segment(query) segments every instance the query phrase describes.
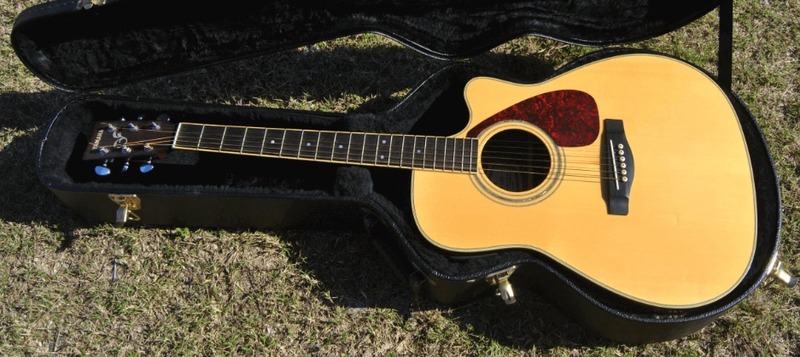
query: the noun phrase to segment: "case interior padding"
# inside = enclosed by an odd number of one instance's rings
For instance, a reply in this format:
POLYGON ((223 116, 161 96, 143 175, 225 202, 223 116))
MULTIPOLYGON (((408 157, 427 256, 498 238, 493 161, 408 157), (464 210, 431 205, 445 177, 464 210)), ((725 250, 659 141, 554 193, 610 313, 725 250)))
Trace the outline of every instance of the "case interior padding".
MULTIPOLYGON (((148 224, 211 226, 270 226, 359 224, 367 220, 383 242, 406 257, 413 268, 420 271, 430 280, 445 282, 471 281, 514 266, 520 267, 520 274, 511 279, 517 284, 532 284, 574 318, 604 336, 627 342, 643 342, 672 338, 697 329, 743 300, 764 280, 767 266, 777 251, 780 223, 780 200, 776 178, 765 142, 751 115, 737 97, 730 95, 739 115, 750 151, 756 182, 759 233, 753 267, 736 289, 720 300, 700 308, 676 310, 645 306, 611 294, 546 257, 533 251, 515 249, 479 254, 464 254, 441 251, 423 238, 416 228, 410 212, 410 173, 404 170, 337 166, 329 164, 243 157, 205 153, 172 154, 158 164, 156 171, 147 175, 114 175, 108 179, 100 179, 92 175, 93 164, 80 160, 90 122, 112 118, 169 114, 173 119, 264 126, 440 135, 454 134, 466 124, 468 112, 462 94, 465 83, 477 74, 493 74, 486 71, 459 64, 442 69, 413 90, 402 102, 385 112, 373 114, 330 114, 257 108, 147 101, 97 96, 82 98, 68 105, 56 114, 41 145, 37 168, 41 181, 73 208, 89 217, 112 220, 115 206, 106 197, 108 193, 135 193, 143 199, 142 219, 148 224), (443 122, 441 113, 447 113, 448 120, 443 122), (217 212, 214 208, 239 212, 217 212)), ((563 70, 610 55, 628 51, 615 50, 595 53, 574 63, 563 70)), ((444 302, 457 303, 465 296, 444 302)), ((519 82, 519 78, 504 78, 519 82)))
POLYGON ((333 1, 279 0, 268 1, 238 0, 221 3, 188 1, 171 2, 169 6, 157 0, 108 0, 105 5, 84 8, 69 0, 57 0, 30 8, 18 16, 11 37, 12 43, 20 59, 41 78, 62 89, 83 91, 116 86, 134 81, 162 76, 208 65, 297 47, 347 35, 371 31, 384 34, 429 56, 448 59, 469 57, 520 36, 531 34, 573 43, 592 45, 612 45, 650 38, 681 27, 717 7, 719 0, 637 0, 633 1, 603 0, 586 1, 514 0, 493 1, 475 0, 340 0, 333 1))

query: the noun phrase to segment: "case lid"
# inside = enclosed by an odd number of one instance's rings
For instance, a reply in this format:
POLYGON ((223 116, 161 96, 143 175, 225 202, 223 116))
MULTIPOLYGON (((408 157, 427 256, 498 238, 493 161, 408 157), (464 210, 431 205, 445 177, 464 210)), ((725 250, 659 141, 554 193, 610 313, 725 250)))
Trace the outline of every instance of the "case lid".
POLYGON ((680 27, 707 13, 719 5, 719 0, 580 0, 566 1, 538 0, 335 0, 323 1, 301 0, 235 0, 224 2, 173 1, 168 4, 155 0, 57 0, 28 8, 17 17, 11 37, 12 43, 19 57, 38 77, 59 88, 82 91, 100 89, 184 71, 216 63, 287 49, 356 33, 378 32, 432 57, 444 59, 462 58, 478 54, 504 42, 526 34, 533 34, 582 45, 605 45, 626 43, 660 35, 680 27))

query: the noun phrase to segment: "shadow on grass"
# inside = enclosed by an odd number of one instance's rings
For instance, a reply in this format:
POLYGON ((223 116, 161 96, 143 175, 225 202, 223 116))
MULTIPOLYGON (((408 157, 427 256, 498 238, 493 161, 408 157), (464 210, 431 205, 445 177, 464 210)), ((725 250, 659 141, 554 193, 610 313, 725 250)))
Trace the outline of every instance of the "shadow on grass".
MULTIPOLYGON (((573 322, 535 292, 523 287, 517 289, 517 304, 507 305, 498 297, 489 295, 459 305, 446 305, 438 303, 425 292, 407 284, 407 280, 397 276, 392 267, 371 244, 369 237, 362 234, 306 231, 284 231, 281 237, 291 243, 290 259, 321 283, 315 287, 317 295, 334 306, 344 307, 353 315, 372 308, 387 308, 395 310, 406 319, 412 318, 415 313, 432 309, 441 309, 443 315, 474 336, 493 340, 502 345, 525 350, 535 347, 539 349, 548 349, 565 346, 595 346, 608 345, 612 343, 589 332, 573 322)), ((420 338, 435 338, 436 331, 429 331, 424 328, 420 332, 420 338)))
POLYGON ((61 205, 37 179, 35 166, 39 143, 51 115, 66 102, 67 95, 53 90, 39 93, 4 93, 0 95, 0 108, 3 108, 2 126, 14 138, 0 153, 0 172, 3 176, 0 185, 0 218, 7 221, 24 223, 37 222, 55 226, 59 229, 72 226, 71 214, 61 205))
MULTIPOLYGON (((307 103, 331 102, 325 105, 302 104, 296 109, 378 113, 389 110, 403 99, 406 92, 425 80, 442 65, 409 51, 392 47, 381 47, 367 50, 337 49, 330 51, 294 51, 211 67, 184 74, 126 85, 107 90, 108 94, 133 97, 198 102, 262 105, 258 98, 265 98, 268 105, 293 108, 298 97, 307 103), (369 99, 351 107, 347 100, 350 95, 369 99)), ((290 231, 281 235, 290 236, 291 257, 305 270, 321 282, 317 292, 332 303, 356 312, 371 307, 390 307, 406 317, 417 311, 443 307, 425 296, 417 297, 393 275, 392 271, 363 235, 313 231, 290 231)), ((23 131, 0 154, 0 171, 4 173, 0 185, 0 220, 23 223, 37 222, 66 232, 86 224, 65 208, 36 178, 37 147, 50 118, 59 108, 78 95, 52 90, 37 94, 7 93, 0 95, 0 107, 7 108, 2 126, 23 131)), ((466 305, 447 308, 447 315, 471 333, 517 348, 595 345, 605 343, 585 332, 532 292, 520 290, 517 305, 505 306, 499 299, 487 297, 466 305)), ((541 80, 551 73, 553 64, 535 58, 490 54, 474 58, 469 64, 485 70, 488 75, 528 82, 541 80)), ((67 233, 61 249, 71 246, 71 235, 67 233)))

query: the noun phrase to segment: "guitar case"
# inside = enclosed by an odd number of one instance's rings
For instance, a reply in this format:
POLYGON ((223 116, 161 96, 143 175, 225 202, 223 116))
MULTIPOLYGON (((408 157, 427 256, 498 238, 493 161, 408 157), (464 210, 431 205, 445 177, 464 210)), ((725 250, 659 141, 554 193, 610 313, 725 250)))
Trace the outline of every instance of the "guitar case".
MULTIPOLYGON (((491 76, 515 82, 537 82, 554 75, 546 63, 527 73, 513 73, 498 65, 500 60, 468 61, 493 47, 523 35, 532 34, 579 45, 598 46, 618 45, 654 37, 681 27, 720 6, 719 1, 603 0, 585 1, 514 0, 492 1, 464 0, 305 0, 229 1, 224 4, 182 1, 167 7, 155 0, 57 0, 28 8, 17 17, 11 39, 19 57, 37 77, 62 90, 76 92, 73 100, 53 115, 42 141, 36 165, 40 181, 89 224, 108 222, 157 226, 265 228, 303 227, 365 229, 376 247, 404 283, 419 289, 440 304, 458 304, 497 294, 512 303, 514 288, 523 286, 542 294, 567 315, 598 335, 628 344, 673 339, 698 330, 740 303, 762 284, 774 266, 779 242, 780 197, 772 160, 756 122, 744 104, 731 91, 727 93, 739 117, 751 157, 756 187, 758 233, 752 266, 737 287, 713 303, 685 310, 644 305, 607 291, 542 254, 530 250, 512 249, 481 253, 454 253, 433 246, 418 231, 410 208, 410 171, 375 167, 368 168, 274 159, 260 159, 201 152, 174 152, 157 163, 157 168, 148 174, 97 176, 92 169, 98 164, 82 160, 92 122, 122 118, 154 118, 168 116, 172 120, 291 128, 447 135, 460 131, 468 121, 468 110, 462 93, 468 80, 476 76, 491 76), (285 53, 329 39, 365 32, 378 32, 431 58, 435 68, 389 109, 342 113, 194 103, 102 95, 101 90, 267 54, 285 53)), ((555 73, 603 58, 633 50, 611 48, 586 55, 555 73)), ((730 47, 722 35, 720 85, 726 86, 730 47)), ((312 66, 322 58, 307 47, 304 53, 291 56, 292 60, 312 66)), ((354 60, 346 70, 340 76, 358 68, 354 60)))

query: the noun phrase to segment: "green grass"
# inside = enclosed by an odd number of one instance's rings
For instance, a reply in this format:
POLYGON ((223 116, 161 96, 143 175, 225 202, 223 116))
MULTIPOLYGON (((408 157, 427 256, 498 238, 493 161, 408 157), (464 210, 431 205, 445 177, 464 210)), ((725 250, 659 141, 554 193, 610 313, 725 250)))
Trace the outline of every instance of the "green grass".
MULTIPOLYGON (((171 355, 223 354, 423 355, 724 355, 800 355, 800 297, 797 291, 777 285, 765 286, 702 331, 677 340, 640 346, 617 345, 588 334, 531 291, 519 291, 520 303, 507 307, 492 297, 458 308, 439 305, 424 296, 417 300, 394 277, 388 267, 358 232, 297 230, 263 231, 198 230, 192 227, 124 228, 85 225, 35 178, 35 151, 50 115, 75 95, 56 90, 38 80, 16 59, 8 40, 14 16, 37 1, 0 0, 0 273, 0 355, 82 354, 171 355)), ((388 109, 440 64, 373 33, 329 41, 307 48, 212 67, 188 73, 108 90, 108 94, 216 103, 341 112, 374 112, 388 109), (296 62, 298 52, 306 51, 307 61, 325 60, 316 67, 296 62), (385 61, 363 61, 376 55, 385 61)), ((791 271, 800 273, 800 135, 800 1, 737 1, 733 86, 760 124, 775 161, 783 196, 782 260, 791 271)), ((629 45, 676 55, 715 73, 717 20, 713 13, 682 29, 658 38, 629 45)), ((524 36, 472 60, 518 66, 540 63, 558 66, 592 50, 524 36)))

